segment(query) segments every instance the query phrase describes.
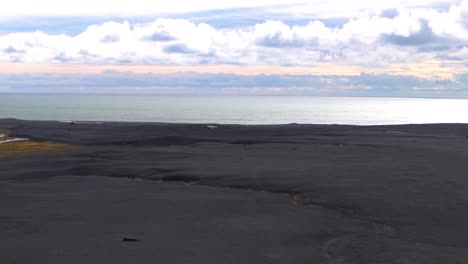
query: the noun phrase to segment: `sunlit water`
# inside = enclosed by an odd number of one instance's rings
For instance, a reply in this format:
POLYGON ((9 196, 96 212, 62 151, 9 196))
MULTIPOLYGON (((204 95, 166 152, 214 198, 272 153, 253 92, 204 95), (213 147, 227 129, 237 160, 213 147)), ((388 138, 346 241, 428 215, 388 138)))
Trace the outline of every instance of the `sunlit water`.
POLYGON ((310 123, 321 124, 351 124, 364 125, 387 124, 430 123, 468 123, 468 99, 367 98, 345 97, 268 96, 158 96, 136 95, 61 95, 39 94, 0 94, 0 118, 14 118, 30 120, 70 120, 93 121, 136 121, 198 123, 264 124, 310 123))

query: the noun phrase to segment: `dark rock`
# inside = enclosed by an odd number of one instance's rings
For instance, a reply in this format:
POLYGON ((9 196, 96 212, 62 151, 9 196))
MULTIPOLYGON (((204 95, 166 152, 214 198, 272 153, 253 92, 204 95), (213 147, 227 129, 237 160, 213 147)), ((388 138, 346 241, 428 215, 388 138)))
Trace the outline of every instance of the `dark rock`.
POLYGON ((130 237, 126 237, 122 238, 122 241, 125 242, 139 242, 140 240, 136 238, 130 237))

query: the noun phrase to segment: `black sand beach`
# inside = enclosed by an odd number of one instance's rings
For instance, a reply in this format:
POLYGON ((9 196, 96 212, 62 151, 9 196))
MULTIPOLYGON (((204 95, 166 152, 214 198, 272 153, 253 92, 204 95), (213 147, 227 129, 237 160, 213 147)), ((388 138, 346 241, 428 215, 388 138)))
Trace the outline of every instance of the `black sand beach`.
POLYGON ((0 155, 0 263, 204 263, 347 263, 371 264, 396 263, 468 263, 468 125, 457 124, 382 126, 289 125, 259 126, 221 125, 210 129, 206 125, 143 123, 69 123, 1 119, 0 127, 16 137, 67 144, 69 148, 0 155))

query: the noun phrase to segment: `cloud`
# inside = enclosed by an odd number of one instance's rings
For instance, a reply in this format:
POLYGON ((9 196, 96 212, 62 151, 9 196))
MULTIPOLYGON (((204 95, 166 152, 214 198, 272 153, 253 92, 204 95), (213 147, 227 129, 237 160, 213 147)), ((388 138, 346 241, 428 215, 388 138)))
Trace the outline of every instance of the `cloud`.
POLYGON ((127 1, 121 0, 83 0, 76 3, 54 0, 33 1, 17 0, 3 3, 0 13, 0 59, 3 69, 39 64, 54 67, 83 67, 76 71, 85 73, 87 69, 114 66, 116 70, 126 67, 149 67, 194 69, 193 67, 212 67, 210 71, 215 73, 140 74, 121 71, 96 74, 34 74, 0 75, 0 87, 16 92, 65 91, 105 92, 120 91, 146 91, 190 93, 328 94, 333 95, 424 96, 467 96, 468 74, 460 74, 468 64, 468 0, 393 0, 385 1, 363 0, 358 3, 346 0, 319 0, 290 2, 285 0, 233 1, 203 0, 198 1, 174 0, 167 2, 140 0, 127 1), (239 72, 245 69, 253 69, 245 75, 223 74, 218 72, 239 72), (294 75, 283 74, 294 68, 302 70, 294 75), (313 69, 314 75, 301 74, 313 69), (231 69, 213 72, 212 68, 231 69), (278 74, 270 74, 273 67, 278 74))
POLYGON ((390 9, 386 9, 382 10, 381 16, 386 18, 393 19, 399 15, 399 10, 396 8, 388 8, 390 9))
POLYGON ((186 45, 182 44, 172 44, 174 45, 169 45, 163 48, 164 52, 169 53, 174 53, 189 54, 194 53, 194 51, 189 49, 186 45))
POLYGON ((388 34, 390 35, 385 34, 382 36, 385 42, 387 42, 398 45, 407 46, 419 46, 427 44, 435 43, 435 37, 431 28, 428 24, 428 20, 420 20, 420 29, 416 32, 411 32, 408 36, 404 36, 396 34, 388 34))
POLYGON ((409 76, 369 73, 352 76, 332 75, 289 75, 285 74, 267 75, 206 74, 188 72, 169 74, 139 74, 115 71, 106 71, 99 74, 40 74, 0 75, 0 87, 4 87, 7 92, 24 92, 95 93, 133 93, 137 92, 146 93, 170 93, 215 94, 231 93, 246 94, 274 94, 356 96, 413 96, 446 97, 468 97, 468 74, 457 75, 453 80, 431 80, 409 76))
MULTIPOLYGON (((118 64, 186 66, 191 65, 217 65, 222 64, 247 65, 312 66, 327 62, 352 66, 383 67, 398 63, 416 63, 421 61, 450 59, 464 62, 468 61, 468 54, 459 46, 468 43, 468 29, 467 24, 468 0, 458 4, 446 3, 451 4, 449 9, 436 7, 442 2, 431 2, 425 5, 418 1, 407 1, 395 7, 379 5, 375 11, 368 8, 365 15, 340 19, 338 23, 325 22, 319 19, 311 18, 308 22, 293 26, 282 20, 269 20, 239 27, 217 27, 208 23, 196 22, 186 19, 160 18, 148 23, 136 23, 111 21, 90 26, 77 35, 49 34, 40 31, 11 33, 0 35, 0 62, 83 64, 118 64)), ((269 5, 270 12, 292 12, 295 5, 277 7, 269 5)), ((326 11, 328 7, 325 1, 317 1, 317 5, 326 11)), ((308 11, 308 4, 303 8, 308 11)), ((291 14, 285 17, 294 18, 291 14)))
POLYGON ((8 47, 3 49, 3 53, 8 54, 20 54, 25 53, 25 50, 20 50, 16 49, 11 46, 8 47))
POLYGON ((101 40, 101 42, 106 43, 113 43, 120 42, 120 36, 118 35, 108 35, 104 36, 101 40))
POLYGON ((454 8, 453 12, 458 12, 459 14, 459 21, 463 24, 465 28, 468 28, 468 1, 463 1, 459 7, 455 8, 454 8))
POLYGON ((318 30, 318 26, 324 28, 323 23, 319 22, 311 23, 305 27, 295 26, 291 27, 280 21, 268 21, 261 24, 257 24, 254 29, 254 33, 256 36, 256 44, 261 46, 277 48, 300 47, 318 46, 318 37, 313 34, 314 30, 318 30))
POLYGON ((171 35, 170 33, 166 32, 162 31, 164 32, 156 32, 150 35, 145 36, 141 39, 147 41, 153 41, 157 42, 161 41, 163 42, 176 40, 176 38, 172 36, 171 35))

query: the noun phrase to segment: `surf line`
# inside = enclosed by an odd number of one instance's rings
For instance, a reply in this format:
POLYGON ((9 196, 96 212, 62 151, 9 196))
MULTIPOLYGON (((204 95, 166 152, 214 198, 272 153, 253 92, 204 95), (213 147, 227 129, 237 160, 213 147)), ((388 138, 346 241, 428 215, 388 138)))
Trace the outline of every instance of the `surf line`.
MULTIPOLYGON (((13 142, 26 141, 30 140, 26 138, 10 138, 12 139, 1 140, 0 143, 1 144, 13 142)), ((2 138, 1 136, 0 139, 2 138)))

